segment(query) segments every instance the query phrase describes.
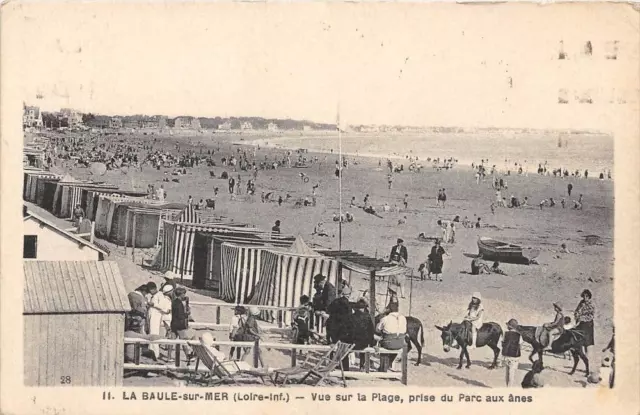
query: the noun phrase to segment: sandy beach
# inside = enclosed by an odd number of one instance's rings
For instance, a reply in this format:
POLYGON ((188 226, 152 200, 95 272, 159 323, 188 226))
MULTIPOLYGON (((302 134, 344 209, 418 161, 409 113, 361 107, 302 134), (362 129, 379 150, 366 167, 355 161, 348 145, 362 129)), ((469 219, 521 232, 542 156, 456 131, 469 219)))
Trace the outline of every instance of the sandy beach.
MULTIPOLYGON (((572 316, 582 290, 588 287, 593 293, 596 307, 594 368, 599 366, 601 350, 610 340, 613 320, 613 266, 614 186, 611 180, 563 179, 535 174, 536 164, 530 166, 528 175, 510 175, 504 196, 528 197, 531 206, 517 209, 497 208, 493 215, 489 206, 496 196, 489 177, 477 184, 470 166, 460 163, 450 170, 434 170, 429 164, 419 173, 404 172, 394 175, 393 189, 388 189, 384 160, 378 167, 379 159, 360 155, 344 170, 342 185, 342 209, 353 214, 356 220, 343 226, 342 248, 381 258, 386 257, 397 238, 404 238, 409 254, 408 265, 416 270, 414 279, 406 283, 406 298, 400 300, 401 313, 419 318, 425 326, 425 346, 422 366, 410 366, 409 381, 410 385, 499 387, 504 385, 504 370, 487 370, 492 354, 488 347, 471 351, 472 367, 461 371, 455 369, 459 353, 443 351, 440 333, 434 326, 462 320, 472 292, 482 292, 486 321, 495 321, 504 327, 509 318, 515 318, 523 325, 537 325, 554 320, 553 301, 564 303, 565 315, 572 316), (477 239, 481 236, 493 237, 539 251, 538 265, 500 265, 507 275, 469 275, 471 258, 463 254, 477 254, 477 239), (418 240, 418 234, 439 235, 438 219, 452 219, 457 215, 470 218, 481 217, 484 226, 479 229, 457 228, 455 244, 443 245, 449 256, 445 257, 443 282, 419 281, 417 266, 426 259, 432 244, 418 240), (380 212, 382 219, 348 206, 353 196, 360 205, 366 193, 378 211, 383 204, 402 206, 403 195, 409 194, 408 210, 380 212), (445 188, 447 193, 446 208, 437 207, 436 196, 439 188, 445 188), (584 194, 584 210, 571 209, 571 201, 579 194, 584 194), (538 209, 538 202, 553 196, 558 205, 538 209), (589 245, 585 239, 585 235, 599 235, 601 244, 589 245), (574 185, 572 197, 566 196, 568 181, 574 185), (560 253, 561 243, 566 243, 572 253, 560 253), (563 196, 568 202, 564 210, 559 203, 563 196), (406 216, 406 223, 399 225, 397 220, 406 216)), ((338 225, 330 219, 339 209, 339 184, 333 172, 337 155, 310 151, 305 157, 318 157, 319 162, 306 169, 286 168, 259 171, 254 197, 243 194, 232 200, 227 190, 227 181, 209 177, 209 171, 215 171, 217 178, 224 171, 241 176, 243 184, 252 177, 251 172, 236 172, 220 165, 220 159, 238 151, 256 152, 256 161, 282 156, 284 149, 261 146, 259 150, 248 143, 240 145, 238 135, 208 134, 191 137, 170 137, 133 135, 104 137, 100 140, 125 140, 130 143, 153 142, 154 148, 172 149, 178 142, 182 152, 192 149, 197 153, 215 149, 216 167, 199 166, 187 170, 178 183, 162 182, 165 172, 145 166, 139 171, 111 170, 97 178, 85 168, 56 166, 51 170, 68 173, 77 178, 104 181, 128 190, 146 190, 148 184, 164 184, 169 202, 186 202, 190 195, 196 201, 210 197, 215 187, 221 189, 217 201, 216 214, 267 229, 280 219, 283 233, 299 235, 314 248, 338 249, 338 225), (317 206, 295 207, 294 201, 311 196, 313 185, 317 185, 317 206), (261 192, 292 197, 280 206, 274 202, 261 203, 261 192), (312 236, 314 226, 322 220, 330 237, 312 236), (305 184, 298 176, 302 171, 311 179, 305 184)), ((151 252, 139 252, 135 262, 124 256, 122 248, 113 246, 110 258, 119 262, 128 290, 148 280, 160 281, 160 274, 141 269, 140 262, 151 252)), ((556 357, 546 357, 550 386, 586 386, 582 362, 573 376, 568 376, 572 361, 556 357)), ((351 283, 356 295, 369 284, 365 276, 353 274, 351 283)), ((287 358, 272 350, 266 357, 270 367, 287 362, 287 358)), ((211 311, 195 309, 194 318, 213 322, 211 311)), ((434 148, 433 156, 468 157, 434 148)), ((297 140, 291 146, 313 148, 313 143, 297 140)), ((524 356, 520 368, 520 377, 531 366, 524 356)), ((162 384, 161 380, 136 378, 128 382, 151 382, 162 384)), ((203 298, 207 293, 191 291, 190 298, 203 298)), ((380 282, 378 292, 386 292, 386 283, 380 282)), ((394 138, 400 147, 407 148, 399 136, 394 138)), ((478 153, 478 160, 488 151, 484 147, 478 153)), ((416 360, 415 350, 411 355, 412 362, 416 360)), ((605 161, 613 155, 603 154, 605 161)))

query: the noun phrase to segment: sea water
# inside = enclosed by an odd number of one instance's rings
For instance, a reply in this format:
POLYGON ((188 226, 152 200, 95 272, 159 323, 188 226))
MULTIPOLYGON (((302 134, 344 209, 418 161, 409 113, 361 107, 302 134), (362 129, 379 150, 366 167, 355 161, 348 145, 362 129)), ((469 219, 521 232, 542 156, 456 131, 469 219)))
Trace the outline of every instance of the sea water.
MULTIPOLYGON (((546 165, 547 170, 568 169, 570 173, 578 169, 582 175, 585 169, 589 170, 590 177, 597 178, 600 172, 613 169, 614 149, 614 138, 608 135, 588 133, 508 134, 458 133, 454 134, 342 134, 342 153, 348 155, 381 158, 406 158, 411 155, 426 163, 427 158, 443 160, 449 158, 457 159, 459 164, 468 165, 485 160, 485 165, 496 165, 497 169, 515 171, 514 164, 518 163, 530 173, 536 173, 539 164, 546 165)), ((338 154, 339 142, 337 134, 330 135, 286 135, 259 139, 251 142, 261 146, 291 149, 304 148, 309 151, 338 154)))

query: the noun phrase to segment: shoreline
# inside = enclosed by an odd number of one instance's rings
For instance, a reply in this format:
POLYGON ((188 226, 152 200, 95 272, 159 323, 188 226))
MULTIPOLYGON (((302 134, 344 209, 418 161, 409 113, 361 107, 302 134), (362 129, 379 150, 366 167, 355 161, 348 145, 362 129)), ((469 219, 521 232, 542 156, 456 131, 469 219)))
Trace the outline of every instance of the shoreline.
MULTIPOLYGON (((332 135, 312 136, 285 136, 252 138, 248 140, 231 140, 232 145, 256 147, 273 150, 290 151, 294 152, 299 149, 303 148, 307 150, 309 154, 318 154, 328 156, 337 156, 338 153, 316 145, 313 140, 318 139, 337 139, 337 133, 332 135), (291 144, 297 140, 307 141, 304 146, 291 144)), ((363 152, 342 151, 343 156, 367 160, 374 164, 377 160, 382 160, 383 170, 387 169, 384 160, 406 160, 406 164, 410 164, 408 157, 417 157, 424 170, 433 167, 433 160, 427 161, 432 156, 416 153, 411 150, 408 154, 363 152)), ((454 168, 465 168, 472 171, 471 163, 478 164, 478 160, 467 157, 459 157, 449 154, 445 156, 455 159, 454 168)), ((526 164, 522 167, 526 170, 520 176, 538 175, 536 163, 526 164)), ((599 180, 600 169, 588 166, 586 168, 591 174, 587 179, 599 180)), ((504 161, 495 164, 497 173, 506 175, 507 170, 504 161)), ((580 170, 580 174, 584 174, 585 166, 578 168, 574 167, 560 166, 564 169, 568 169, 570 173, 580 170)), ((395 134, 389 138, 407 138, 418 135, 395 134)), ((368 138, 377 138, 382 140, 385 138, 375 135, 368 134, 362 136, 368 138)), ((585 179, 583 175, 577 177, 569 175, 566 179, 585 179)), ((613 181, 614 177, 609 178, 605 175, 604 181, 613 181)), ((514 170, 510 170, 512 176, 520 175, 514 170)), ((357 138, 359 136, 348 135, 347 139, 357 138)), ((565 179, 564 175, 555 178, 565 179)), ((550 167, 547 171, 552 171, 554 167, 550 167)), ((550 172, 548 177, 555 177, 550 172)), ((553 163, 548 163, 548 166, 553 166, 553 163)), ((608 168, 611 172, 613 167, 608 168)), ((510 163, 514 160, 508 159, 510 163)))

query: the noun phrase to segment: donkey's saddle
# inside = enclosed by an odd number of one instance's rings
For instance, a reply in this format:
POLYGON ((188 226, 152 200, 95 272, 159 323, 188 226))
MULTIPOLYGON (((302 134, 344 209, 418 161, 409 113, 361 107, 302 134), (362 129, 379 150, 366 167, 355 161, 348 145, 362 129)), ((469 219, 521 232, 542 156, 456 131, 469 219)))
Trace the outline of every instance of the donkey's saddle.
POLYGON ((535 334, 535 338, 542 347, 545 348, 549 347, 553 342, 559 338, 561 333, 557 332, 559 330, 547 329, 543 326, 540 326, 536 328, 535 334), (553 330, 553 333, 550 332, 553 330))

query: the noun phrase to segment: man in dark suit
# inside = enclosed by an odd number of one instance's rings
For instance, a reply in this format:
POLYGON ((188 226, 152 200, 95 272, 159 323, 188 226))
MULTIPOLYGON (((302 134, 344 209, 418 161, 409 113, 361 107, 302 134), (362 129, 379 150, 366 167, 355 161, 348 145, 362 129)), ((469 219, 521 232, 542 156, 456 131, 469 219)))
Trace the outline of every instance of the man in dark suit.
MULTIPOLYGON (((355 350, 362 350, 368 347, 375 346, 376 342, 374 336, 375 327, 373 318, 369 313, 365 311, 368 306, 366 300, 361 298, 353 305, 354 312, 351 316, 352 340, 355 345, 355 350)), ((365 354, 360 354, 360 370, 364 369, 365 363, 365 354)))
POLYGON ((336 288, 332 283, 328 282, 326 277, 321 274, 317 274, 314 278, 314 283, 317 288, 322 287, 322 291, 320 300, 316 305, 315 312, 328 312, 329 305, 336 299, 336 288))
POLYGON ((408 255, 407 248, 403 244, 403 239, 399 238, 397 240, 397 245, 393 246, 391 250, 390 257, 390 261, 401 265, 405 265, 408 259, 408 255))

